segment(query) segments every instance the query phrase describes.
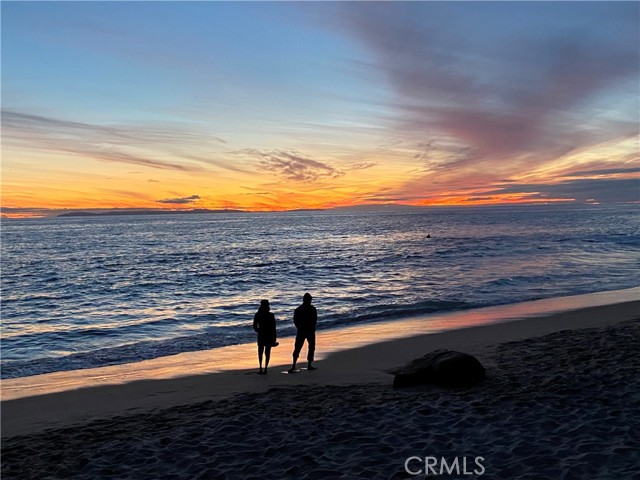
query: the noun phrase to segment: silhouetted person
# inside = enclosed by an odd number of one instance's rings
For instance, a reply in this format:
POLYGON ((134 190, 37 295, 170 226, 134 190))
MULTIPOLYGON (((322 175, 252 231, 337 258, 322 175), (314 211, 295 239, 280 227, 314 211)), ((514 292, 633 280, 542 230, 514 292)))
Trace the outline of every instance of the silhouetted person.
POLYGON ((303 303, 294 310, 294 323, 297 329, 295 344, 293 355, 293 363, 292 367, 288 372, 293 374, 296 370, 297 361, 301 350, 306 339, 308 343, 308 353, 307 357, 308 363, 308 370, 314 370, 317 368, 312 365, 314 359, 315 343, 315 334, 317 322, 317 311, 315 307, 311 305, 312 297, 309 293, 305 293, 303 297, 303 303))
POLYGON ((280 345, 276 340, 276 323, 274 314, 270 312, 269 300, 261 300, 261 304, 254 317, 253 328, 258 334, 257 338, 259 365, 259 374, 266 374, 270 359, 270 352, 272 347, 280 345), (262 367, 263 357, 263 352, 265 356, 265 368, 262 367))

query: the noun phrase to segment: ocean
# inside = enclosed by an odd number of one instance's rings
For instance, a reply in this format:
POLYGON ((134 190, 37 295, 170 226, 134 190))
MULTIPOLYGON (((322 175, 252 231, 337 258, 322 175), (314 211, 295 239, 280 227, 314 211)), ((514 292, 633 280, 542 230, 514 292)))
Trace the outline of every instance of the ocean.
POLYGON ((546 298, 629 288, 640 285, 640 218, 637 205, 617 206, 531 206, 317 211, 307 212, 81 217, 2 220, 1 373, 3 379, 117 364, 255 341, 251 322, 262 298, 269 299, 278 324, 279 336, 293 335, 292 314, 305 292, 311 292, 319 312, 319 328, 330 328, 546 298))

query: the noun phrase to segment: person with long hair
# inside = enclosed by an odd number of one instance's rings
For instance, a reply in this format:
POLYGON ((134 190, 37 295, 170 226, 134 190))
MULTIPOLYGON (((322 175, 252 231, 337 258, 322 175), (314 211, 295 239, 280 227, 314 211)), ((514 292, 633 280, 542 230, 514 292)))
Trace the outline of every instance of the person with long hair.
POLYGON ((259 365, 259 374, 266 374, 270 359, 271 348, 280 345, 276 340, 277 336, 276 331, 276 322, 274 314, 270 310, 270 305, 268 300, 262 300, 259 308, 254 316, 253 329, 257 334, 257 338, 259 365), (265 361, 265 365, 263 370, 263 354, 265 361))

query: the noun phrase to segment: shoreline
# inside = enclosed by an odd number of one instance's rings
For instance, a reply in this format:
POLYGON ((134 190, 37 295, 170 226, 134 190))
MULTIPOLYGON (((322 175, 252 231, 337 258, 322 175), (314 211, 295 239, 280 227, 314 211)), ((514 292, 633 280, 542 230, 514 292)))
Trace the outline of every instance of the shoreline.
MULTIPOLYGON (((626 289, 541 299, 523 302, 449 311, 443 311, 352 325, 322 328, 322 322, 317 334, 320 347, 316 354, 317 361, 336 352, 397 339, 426 334, 435 334, 457 329, 494 324, 507 321, 522 320, 583 308, 640 300, 640 286, 626 289)), ((225 372, 255 368, 255 344, 251 342, 202 350, 190 351, 143 360, 89 368, 57 371, 21 377, 0 379, 0 401, 59 392, 92 386, 117 385, 144 380, 162 380, 184 376, 225 372)), ((272 365, 289 363, 294 336, 279 337, 281 347, 272 349, 272 365)))
MULTIPOLYGON (((36 366, 34 371, 24 367, 31 362, 23 360, 3 364, 0 382, 0 400, 50 393, 97 384, 117 384, 146 379, 170 378, 190 374, 211 373, 252 367, 254 354, 247 354, 246 346, 255 344, 245 338, 243 343, 232 343, 228 345, 212 345, 213 341, 204 341, 207 346, 200 344, 195 350, 187 345, 185 349, 170 348, 171 352, 158 355, 135 355, 131 353, 137 349, 136 343, 122 345, 114 348, 126 347, 127 351, 123 357, 117 358, 113 352, 106 353, 107 359, 103 365, 83 365, 78 363, 75 355, 35 359, 36 366), (38 359, 46 366, 38 366, 38 359)), ((579 308, 617 303, 640 299, 640 285, 623 289, 609 290, 507 303, 439 310, 422 313, 406 312, 400 315, 393 314, 366 321, 345 322, 325 321, 321 318, 318 333, 323 346, 318 355, 323 355, 372 343, 424 333, 436 333, 453 329, 538 316, 579 308)), ((293 323, 285 321, 279 322, 280 338, 293 342, 293 323)), ((78 352, 81 356, 106 355, 99 349, 92 352, 78 352)), ((180 344, 191 337, 182 336, 162 342, 176 342, 180 344)), ((251 326, 248 322, 243 329, 252 336, 251 326)), ((278 353, 283 349, 277 349, 272 352, 278 358, 282 358, 278 353)), ((198 338, 203 334, 198 333, 192 338, 198 338)))
MULTIPOLYGON (((102 478, 245 479, 278 480, 283 478, 330 479, 365 478, 400 480, 426 477, 414 474, 434 458, 448 471, 428 474, 445 478, 508 478, 617 479, 637 477, 640 456, 640 441, 634 431, 640 399, 640 322, 637 302, 582 309, 520 322, 508 322, 490 326, 456 330, 419 339, 409 338, 337 353, 319 363, 320 371, 292 376, 275 374, 272 379, 296 378, 296 382, 263 382, 262 388, 170 406, 167 402, 152 409, 123 409, 112 415, 63 423, 55 428, 2 438, 2 478, 102 478), (465 351, 475 353, 487 369, 487 378, 470 389, 447 389, 431 385, 398 390, 391 388, 392 377, 376 369, 413 354, 412 343, 417 342, 421 353, 430 346, 426 338, 437 339, 438 347, 465 346, 465 351), (474 471, 469 475, 463 467, 465 460, 474 471), (496 337, 503 343, 486 343, 496 337)), ((64 392, 88 401, 87 392, 102 390, 105 403, 117 398, 108 394, 125 391, 128 385, 64 392)), ((223 373, 195 377, 212 392, 218 390, 223 373)), ((146 384, 178 387, 174 380, 146 384)), ((256 375, 243 375, 255 384, 266 378, 256 375)), ((89 403, 75 403, 75 408, 87 408, 89 403)), ((34 399, 56 398, 51 395, 34 399)))
MULTIPOLYGON (((453 329, 438 333, 415 334, 407 332, 394 339, 333 352, 318 361, 319 370, 295 375, 281 375, 290 362, 290 348, 277 347, 268 376, 255 375, 256 367, 197 374, 197 364, 192 375, 172 378, 135 380, 135 364, 125 365, 130 376, 125 383, 109 384, 110 378, 102 385, 98 375, 92 383, 80 382, 81 388, 6 400, 6 386, 18 380, 29 379, 32 388, 46 390, 47 385, 39 384, 44 376, 26 377, 2 382, 2 437, 36 433, 51 428, 58 428, 102 418, 107 418, 127 413, 141 413, 212 400, 219 400, 243 393, 263 393, 270 389, 295 385, 316 386, 343 386, 363 384, 391 385, 392 378, 386 371, 437 348, 447 348, 477 355, 482 362, 489 349, 503 343, 535 338, 561 331, 600 327, 640 318, 640 300, 571 310, 537 317, 530 316, 492 324, 453 329)), ((254 345, 244 345, 232 350, 231 355, 242 353, 250 356, 256 365, 254 345)), ((171 374, 171 367, 159 366, 158 375, 171 374)), ((57 374, 46 374, 47 380, 55 381, 57 374)), ((300 357, 304 361, 306 346, 300 357)), ((17 390, 21 385, 9 386, 17 390)))

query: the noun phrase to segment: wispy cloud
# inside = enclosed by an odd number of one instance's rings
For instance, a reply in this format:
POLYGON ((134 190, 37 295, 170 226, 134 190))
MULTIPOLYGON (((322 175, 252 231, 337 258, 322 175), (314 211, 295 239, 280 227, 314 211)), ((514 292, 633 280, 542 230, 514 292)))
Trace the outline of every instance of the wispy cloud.
POLYGON ((580 202, 594 200, 604 203, 628 203, 640 201, 640 179, 580 179, 578 180, 569 180, 552 184, 541 183, 531 184, 510 184, 484 193, 488 195, 523 194, 536 194, 541 198, 559 198, 570 199, 580 202))
POLYGON ((640 173, 640 167, 623 167, 621 168, 610 168, 606 169, 586 170, 575 171, 568 173, 563 174, 563 176, 568 177, 585 177, 604 176, 626 174, 636 173, 640 173))
MULTIPOLYGON (((438 18, 454 11, 458 7, 439 4, 355 4, 345 4, 345 28, 371 50, 376 60, 376 64, 396 93, 403 123, 417 127, 439 129, 484 152, 511 151, 525 148, 545 131, 553 116, 578 104, 600 90, 626 79, 633 79, 639 72, 639 58, 635 42, 615 41, 602 41, 590 30, 527 32, 510 36, 509 41, 499 47, 487 44, 481 54, 472 44, 474 35, 482 37, 482 28, 468 33, 457 29, 455 21, 439 25, 438 18)), ((606 12, 611 17, 622 16, 620 10, 626 10, 628 15, 638 17, 638 6, 621 5, 606 12)), ((637 29, 623 19, 618 27, 628 36, 622 40, 638 39, 637 29)), ((476 10, 482 12, 485 6, 468 4, 465 12, 466 16, 473 15, 476 10)))
MULTIPOLYGON (((369 73, 377 72, 391 89, 390 106, 395 112, 395 136, 406 139, 403 145, 391 146, 403 154, 411 154, 417 165, 410 180, 390 194, 403 199, 422 193, 425 199, 435 190, 446 195, 467 185, 471 191, 512 176, 520 176, 544 167, 571 152, 584 151, 596 145, 616 139, 637 136, 639 111, 637 78, 640 72, 640 57, 638 53, 640 8, 637 4, 558 4, 406 2, 354 3, 334 6, 341 12, 329 21, 333 26, 361 44, 371 55, 371 63, 355 64, 369 73), (588 113, 590 104, 606 94, 618 99, 616 116, 603 109, 588 113), (574 21, 568 26, 556 20, 571 15, 574 21), (506 17, 513 18, 509 23, 495 20, 506 17), (625 95, 628 101, 625 107, 619 107, 625 95)), ((558 182, 563 176, 558 170, 554 185, 542 190, 543 194, 583 198, 591 187, 603 198, 629 198, 628 192, 606 194, 604 190, 628 184, 590 182, 586 183, 558 182)), ((621 159, 609 158, 610 168, 588 170, 588 162, 582 161, 581 173, 595 176, 629 172, 621 159)), ((523 196, 530 189, 523 185, 523 196)))
POLYGON ((167 204, 191 204, 197 202, 201 197, 197 195, 192 195, 187 197, 173 198, 164 199, 155 201, 158 203, 167 204))
POLYGON ((200 167, 178 163, 147 158, 113 150, 107 149, 103 151, 78 148, 69 148, 67 149, 60 149, 60 151, 66 151, 70 153, 84 155, 107 162, 113 162, 139 165, 157 169, 178 171, 185 172, 202 172, 204 169, 200 167))
POLYGON ((109 188, 103 188, 99 190, 101 191, 110 194, 112 197, 114 193, 119 197, 124 197, 136 199, 146 200, 150 200, 149 194, 126 190, 109 188))
POLYGON ((358 162, 351 165, 346 169, 351 170, 363 170, 371 168, 377 165, 377 163, 375 162, 370 162, 364 161, 366 162, 358 162))
POLYGON ((384 203, 393 203, 397 202, 401 203, 410 202, 414 202, 421 199, 423 196, 408 196, 386 195, 373 195, 361 198, 361 200, 365 202, 384 203))
POLYGON ((415 147, 415 152, 413 156, 414 160, 421 162, 423 171, 431 171, 444 168, 451 164, 455 163, 468 158, 470 154, 470 147, 462 147, 456 142, 444 140, 438 140, 434 139, 427 142, 419 142, 415 147))
POLYGON ((2 109, 3 141, 32 149, 75 154, 102 161, 144 166, 152 168, 196 173, 206 171, 202 164, 225 166, 223 162, 181 153, 182 149, 187 150, 195 146, 200 147, 207 142, 221 143, 225 141, 216 137, 203 138, 200 134, 172 128, 128 126, 109 126, 71 121, 2 109), (159 157, 169 157, 176 160, 167 160, 159 157))
POLYGON ((479 202, 490 201, 495 199, 495 197, 491 196, 474 196, 464 199, 465 202, 479 202))
POLYGON ((309 158, 298 152, 282 150, 268 150, 246 149, 235 153, 255 158, 258 162, 258 166, 262 170, 274 173, 279 176, 297 182, 315 182, 324 179, 330 179, 342 176, 344 172, 335 168, 329 164, 309 158))

